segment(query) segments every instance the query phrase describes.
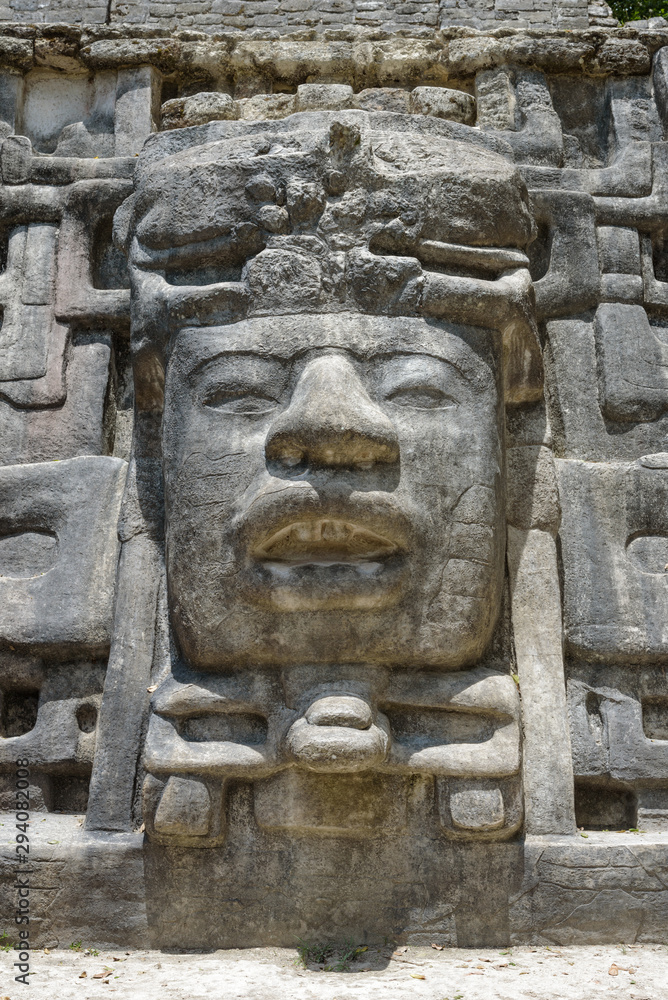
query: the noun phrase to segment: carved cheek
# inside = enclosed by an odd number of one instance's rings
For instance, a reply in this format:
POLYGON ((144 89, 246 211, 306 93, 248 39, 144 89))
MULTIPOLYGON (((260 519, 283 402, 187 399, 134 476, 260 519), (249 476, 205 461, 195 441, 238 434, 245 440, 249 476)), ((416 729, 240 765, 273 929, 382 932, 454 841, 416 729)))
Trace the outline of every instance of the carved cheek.
POLYGON ((257 464, 253 460, 253 454, 247 450, 236 449, 230 452, 209 453, 197 450, 184 459, 175 478, 175 507, 192 520, 225 517, 238 498, 243 495, 257 473, 257 464))
POLYGON ((484 405, 446 409, 437 415, 432 413, 412 421, 402 418, 400 435, 401 447, 401 489, 411 493, 427 515, 432 526, 444 528, 449 524, 453 510, 462 495, 475 483, 486 483, 493 486, 501 465, 501 447, 497 429, 496 402, 487 399, 484 405))
POLYGON ((233 513, 235 502, 242 498, 250 486, 265 470, 263 446, 266 430, 263 422, 244 420, 238 417, 230 419, 195 406, 185 409, 178 407, 168 415, 166 422, 166 455, 172 456, 165 470, 165 484, 167 509, 172 518, 204 524, 212 520, 219 524, 233 513))

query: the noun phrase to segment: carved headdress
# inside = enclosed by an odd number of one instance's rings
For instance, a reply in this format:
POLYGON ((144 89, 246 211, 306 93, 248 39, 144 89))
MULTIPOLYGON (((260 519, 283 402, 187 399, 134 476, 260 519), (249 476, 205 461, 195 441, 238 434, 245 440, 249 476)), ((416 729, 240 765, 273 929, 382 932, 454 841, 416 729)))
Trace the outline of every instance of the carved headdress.
POLYGON ((348 312, 422 316, 498 330, 502 333, 507 403, 535 400, 541 394, 542 368, 533 312, 533 292, 524 249, 535 233, 526 189, 503 142, 465 126, 414 116, 354 111, 340 113, 303 113, 278 122, 221 122, 151 137, 138 162, 135 193, 116 214, 116 239, 128 252, 133 284, 133 342, 139 409, 160 408, 163 363, 173 334, 182 327, 223 325, 253 315, 348 312))

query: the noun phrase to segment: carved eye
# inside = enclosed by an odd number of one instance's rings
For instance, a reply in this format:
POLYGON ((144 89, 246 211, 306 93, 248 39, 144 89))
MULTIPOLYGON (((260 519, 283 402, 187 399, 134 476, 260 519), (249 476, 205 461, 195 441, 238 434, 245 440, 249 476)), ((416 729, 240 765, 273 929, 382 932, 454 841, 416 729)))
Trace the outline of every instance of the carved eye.
POLYGON ((388 395, 387 400, 399 406, 421 409, 442 409, 456 405, 456 401, 436 386, 421 385, 423 386, 403 387, 397 389, 388 395))
POLYGON ((204 400, 204 406, 229 413, 252 415, 259 415, 271 412, 279 403, 273 398, 259 392, 244 390, 216 389, 207 394, 204 400))

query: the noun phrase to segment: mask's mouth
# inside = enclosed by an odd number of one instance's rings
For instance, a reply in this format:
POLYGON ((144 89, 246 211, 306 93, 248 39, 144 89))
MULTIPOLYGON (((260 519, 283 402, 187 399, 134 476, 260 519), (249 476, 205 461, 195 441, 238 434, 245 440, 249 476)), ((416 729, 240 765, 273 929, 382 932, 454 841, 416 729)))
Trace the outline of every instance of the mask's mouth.
POLYGON ((288 567, 311 565, 330 566, 338 564, 366 564, 382 562, 397 554, 400 548, 397 544, 369 529, 347 520, 327 518, 296 521, 275 532, 255 549, 254 557, 266 563, 288 567))

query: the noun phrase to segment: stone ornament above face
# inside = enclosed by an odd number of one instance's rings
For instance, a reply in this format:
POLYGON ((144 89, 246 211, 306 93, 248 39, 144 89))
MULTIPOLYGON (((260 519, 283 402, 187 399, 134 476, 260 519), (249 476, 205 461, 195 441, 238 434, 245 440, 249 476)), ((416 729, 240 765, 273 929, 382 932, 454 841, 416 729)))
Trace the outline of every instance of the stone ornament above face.
POLYGON ((524 249, 535 231, 526 189, 513 163, 492 148, 504 145, 469 128, 435 120, 425 124, 410 116, 352 111, 343 113, 305 113, 277 122, 222 122, 158 136, 148 143, 138 162, 135 193, 116 214, 115 237, 129 254, 132 289, 132 324, 139 406, 151 409, 161 404, 155 361, 163 368, 173 338, 183 327, 227 324, 250 316, 351 311, 380 315, 430 316, 504 332, 505 396, 509 402, 523 402, 540 396, 542 372, 533 312, 533 294, 524 249))

